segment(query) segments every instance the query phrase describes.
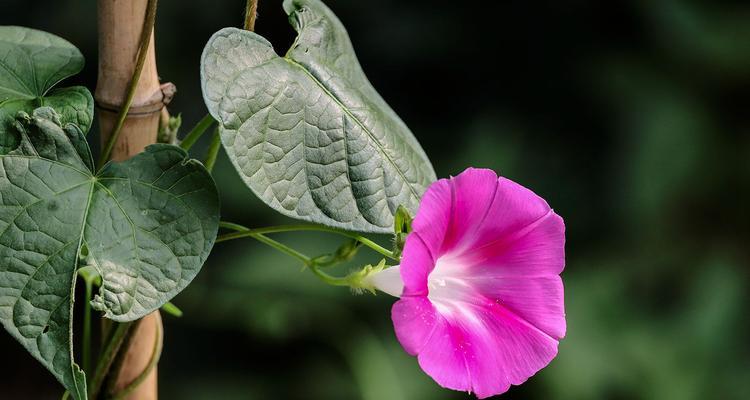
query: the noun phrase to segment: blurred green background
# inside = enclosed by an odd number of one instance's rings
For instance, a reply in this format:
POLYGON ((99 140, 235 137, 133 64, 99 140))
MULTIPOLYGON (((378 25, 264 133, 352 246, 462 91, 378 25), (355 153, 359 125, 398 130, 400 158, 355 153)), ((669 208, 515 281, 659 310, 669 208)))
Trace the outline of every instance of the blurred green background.
MULTIPOLYGON (((347 26, 361 62, 372 83, 414 131, 441 177, 458 174, 467 166, 488 167, 538 192, 566 219, 567 231, 566 303, 569 335, 561 342, 558 358, 524 385, 510 389, 505 399, 750 399, 750 275, 750 5, 745 1, 635 0, 631 1, 461 2, 415 0, 329 1, 329 5, 347 26)), ((464 399, 470 396, 438 388, 399 347, 390 324, 390 307, 394 300, 386 295, 358 295, 323 285, 293 260, 249 240, 218 244, 196 281, 174 300, 186 313, 181 320, 166 316, 166 344, 159 371, 162 399, 464 399)), ((200 94, 198 62, 204 43, 216 29, 242 24, 243 0, 162 1, 157 16, 157 59, 162 79, 176 84, 179 91, 169 110, 183 115, 183 134, 206 113, 200 94)), ((95 2, 80 0, 36 1, 0 0, 0 24, 24 25, 56 33, 80 47, 89 62, 83 74, 72 80, 94 89, 96 78, 95 2)), ((0 337, 3 374, 0 378, 0 398, 25 399, 31 386, 38 398, 58 398, 62 390, 6 333, 0 337)), ((253 227, 288 222, 257 200, 244 186, 223 155, 214 171, 222 193, 223 218, 253 227)), ((260 0, 257 29, 283 53, 294 37, 278 0, 260 0)), ((312 255, 334 250, 341 241, 336 237, 301 232, 278 237, 312 255)), ((378 262, 376 255, 362 250, 357 262, 378 262)), ((194 151, 199 158, 208 143, 202 142, 194 151)))

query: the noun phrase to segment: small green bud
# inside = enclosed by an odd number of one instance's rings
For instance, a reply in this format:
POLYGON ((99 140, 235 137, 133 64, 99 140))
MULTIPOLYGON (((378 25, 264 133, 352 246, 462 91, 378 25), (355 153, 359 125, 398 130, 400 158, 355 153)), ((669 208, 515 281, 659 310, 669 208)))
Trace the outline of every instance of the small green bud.
POLYGON ((393 253, 395 257, 399 258, 402 254, 406 239, 406 238, 412 229, 412 218, 407 209, 402 205, 400 204, 394 217, 394 226, 393 253))
POLYGON ((352 239, 339 247, 336 251, 334 255, 337 261, 342 262, 350 260, 356 255, 358 251, 361 246, 361 244, 358 240, 352 239))
POLYGON ((176 116, 171 116, 165 121, 160 121, 160 124, 158 136, 158 143, 176 144, 178 131, 182 124, 181 113, 176 116))
POLYGON ((399 205, 397 209, 396 213, 394 217, 394 234, 405 233, 410 233, 412 229, 412 218, 409 212, 403 205, 399 205))

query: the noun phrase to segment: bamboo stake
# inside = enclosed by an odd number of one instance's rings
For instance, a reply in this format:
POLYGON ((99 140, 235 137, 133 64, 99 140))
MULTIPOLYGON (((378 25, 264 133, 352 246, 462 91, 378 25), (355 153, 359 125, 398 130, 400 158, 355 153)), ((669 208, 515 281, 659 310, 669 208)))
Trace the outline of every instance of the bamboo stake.
MULTIPOLYGON (((133 76, 147 8, 148 0, 98 0, 99 66, 97 87, 95 91, 102 143, 106 142, 117 120, 117 115, 124 101, 133 76)), ((126 159, 142 151, 147 145, 156 142, 161 111, 174 92, 172 84, 160 85, 156 67, 153 34, 153 30, 145 61, 129 111, 123 123, 119 137, 112 150, 112 160, 126 159)), ((157 311, 143 318, 131 335, 127 349, 123 349, 121 367, 114 378, 113 391, 120 391, 138 377, 148 366, 153 354, 154 344, 161 329, 161 317, 157 311)), ((133 400, 157 400, 157 371, 155 367, 140 385, 125 398, 133 400)))
MULTIPOLYGON (((148 0, 119 1, 115 0, 98 0, 99 52, 99 72, 97 86, 95 92, 103 143, 105 143, 116 122, 118 112, 123 104, 134 71, 148 0)), ((156 67, 153 35, 153 31, 144 66, 140 76, 128 115, 122 128, 122 133, 114 147, 112 154, 112 160, 123 160, 141 151, 148 145, 156 141, 161 110, 174 93, 174 86, 170 84, 160 85, 156 67)))

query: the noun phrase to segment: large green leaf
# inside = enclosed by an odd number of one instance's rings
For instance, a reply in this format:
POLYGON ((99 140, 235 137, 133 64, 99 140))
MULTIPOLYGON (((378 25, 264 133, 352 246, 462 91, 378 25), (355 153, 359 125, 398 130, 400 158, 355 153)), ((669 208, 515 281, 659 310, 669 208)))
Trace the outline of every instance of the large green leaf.
POLYGON ((391 232, 394 214, 399 205, 404 205, 412 214, 416 213, 420 197, 435 177, 432 166, 419 144, 406 126, 371 86, 360 67, 345 29, 332 12, 317 0, 286 0, 283 5, 299 35, 285 57, 279 57, 267 40, 252 32, 231 28, 222 29, 209 40, 202 57, 201 70, 204 99, 211 114, 220 124, 223 144, 230 158, 247 185, 270 206, 288 216, 341 228, 371 232, 391 232))
POLYGON ((72 358, 72 312, 76 270, 82 265, 91 265, 102 275, 103 284, 92 304, 108 318, 118 321, 135 320, 160 307, 188 285, 198 272, 212 247, 218 228, 218 195, 211 176, 198 161, 187 159, 187 153, 173 145, 152 145, 142 153, 127 161, 107 164, 97 175, 90 172, 90 152, 80 146, 81 132, 65 131, 58 123, 51 108, 44 108, 19 121, 19 129, 23 134, 23 143, 10 154, 0 156, 0 320, 5 328, 68 389, 79 399, 85 399, 85 379, 72 358))
POLYGON ((38 107, 47 106, 54 108, 59 114, 62 124, 76 124, 82 132, 88 132, 93 118, 93 98, 87 89, 79 86, 59 89, 52 89, 59 81, 76 74, 83 68, 84 60, 79 50, 67 41, 49 33, 27 28, 14 26, 0 26, 0 154, 4 154, 16 147, 19 140, 18 133, 13 127, 13 122, 19 110, 30 113, 38 107))

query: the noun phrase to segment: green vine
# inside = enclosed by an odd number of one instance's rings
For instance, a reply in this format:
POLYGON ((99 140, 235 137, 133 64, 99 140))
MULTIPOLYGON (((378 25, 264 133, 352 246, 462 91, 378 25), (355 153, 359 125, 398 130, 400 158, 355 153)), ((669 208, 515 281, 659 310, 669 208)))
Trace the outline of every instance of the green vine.
POLYGON ((221 221, 220 227, 236 231, 237 232, 219 235, 216 241, 216 243, 245 237, 253 237, 259 234, 304 231, 314 231, 332 233, 352 238, 380 254, 394 261, 399 261, 399 258, 394 255, 393 252, 381 246, 370 239, 356 233, 336 228, 319 225, 306 224, 290 225, 283 225, 250 229, 241 225, 229 222, 221 221))
POLYGON ((209 172, 212 172, 214 166, 221 146, 221 140, 218 126, 213 133, 211 142, 208 149, 204 164, 206 168, 209 172))
POLYGON ((208 129, 215 121, 211 115, 207 114, 192 128, 181 142, 180 147, 185 150, 189 150, 208 129))
POLYGON ((338 277, 325 273, 321 268, 331 266, 351 258, 356 251, 357 245, 353 246, 349 243, 345 243, 334 256, 328 255, 311 258, 288 246, 267 237, 265 233, 274 233, 300 231, 316 231, 340 234, 354 239, 355 243, 361 243, 384 255, 388 254, 389 258, 394 259, 391 252, 385 249, 368 239, 354 233, 328 227, 313 225, 287 225, 250 229, 238 224, 227 222, 221 222, 220 226, 237 232, 218 236, 217 242, 249 237, 257 240, 277 250, 301 261, 305 267, 309 268, 314 275, 325 283, 334 286, 343 286, 358 290, 363 289, 373 291, 366 282, 366 277, 370 274, 386 268, 385 259, 375 266, 369 265, 358 271, 353 272, 343 277, 338 277))
POLYGON ((110 398, 113 400, 119 400, 124 399, 129 395, 145 381, 157 365, 162 353, 163 345, 163 328, 161 323, 157 323, 155 326, 156 331, 154 347, 148 363, 142 372, 130 383, 117 393, 113 394, 110 398))
POLYGON ((89 398, 96 399, 100 393, 102 385, 109 372, 112 365, 124 341, 134 322, 128 322, 126 323, 116 323, 108 339, 100 357, 94 376, 89 386, 89 398))

